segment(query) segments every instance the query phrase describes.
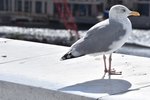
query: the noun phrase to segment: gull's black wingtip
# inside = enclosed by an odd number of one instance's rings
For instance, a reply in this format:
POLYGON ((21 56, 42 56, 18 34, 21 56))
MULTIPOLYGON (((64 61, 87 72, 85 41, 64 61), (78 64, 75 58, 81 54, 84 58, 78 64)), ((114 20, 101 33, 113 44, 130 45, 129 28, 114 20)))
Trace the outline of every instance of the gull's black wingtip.
POLYGON ((63 56, 62 56, 60 60, 62 61, 65 60, 73 58, 75 58, 75 56, 74 56, 69 52, 67 53, 63 56))

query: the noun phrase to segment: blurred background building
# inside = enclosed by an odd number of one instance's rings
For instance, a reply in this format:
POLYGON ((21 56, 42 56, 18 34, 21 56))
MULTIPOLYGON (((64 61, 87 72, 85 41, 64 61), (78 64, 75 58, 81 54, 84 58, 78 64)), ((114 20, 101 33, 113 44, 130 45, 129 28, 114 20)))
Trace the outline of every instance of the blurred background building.
POLYGON ((48 23, 51 21, 56 21, 61 22, 60 15, 58 9, 60 8, 62 13, 64 9, 64 1, 67 1, 67 5, 74 18, 76 23, 83 23, 94 24, 108 17, 108 12, 111 6, 115 5, 116 4, 122 4, 133 10, 136 10, 140 12, 141 13, 141 17, 137 19, 137 17, 132 17, 130 18, 133 23, 134 27, 139 28, 150 28, 150 0, 0 0, 0 23, 4 24, 15 23, 48 23), (59 8, 58 7, 59 4, 59 8))

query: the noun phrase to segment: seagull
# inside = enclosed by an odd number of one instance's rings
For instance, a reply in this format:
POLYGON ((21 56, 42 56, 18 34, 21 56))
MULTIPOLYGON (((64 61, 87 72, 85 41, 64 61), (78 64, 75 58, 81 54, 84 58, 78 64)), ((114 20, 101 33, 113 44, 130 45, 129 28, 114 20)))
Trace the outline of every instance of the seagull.
POLYGON ((90 54, 103 55, 104 65, 104 72, 109 74, 110 75, 120 75, 123 73, 121 72, 116 72, 116 70, 115 69, 111 69, 112 53, 114 52, 123 46, 132 32, 132 25, 129 19, 128 20, 128 16, 140 16, 139 12, 130 10, 126 7, 123 5, 116 5, 112 6, 109 12, 109 18, 96 24, 87 31, 85 36, 81 38, 72 45, 69 50, 61 59, 62 60, 64 60, 79 57, 90 54), (106 61, 106 54, 109 54, 109 65, 107 70, 106 61))

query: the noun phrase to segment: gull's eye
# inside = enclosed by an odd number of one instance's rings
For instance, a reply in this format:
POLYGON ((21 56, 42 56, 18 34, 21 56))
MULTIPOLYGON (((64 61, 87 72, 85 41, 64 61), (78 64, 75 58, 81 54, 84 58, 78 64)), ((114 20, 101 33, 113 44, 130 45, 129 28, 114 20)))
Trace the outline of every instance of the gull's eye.
POLYGON ((124 9, 121 10, 124 12, 126 12, 126 10, 124 9))

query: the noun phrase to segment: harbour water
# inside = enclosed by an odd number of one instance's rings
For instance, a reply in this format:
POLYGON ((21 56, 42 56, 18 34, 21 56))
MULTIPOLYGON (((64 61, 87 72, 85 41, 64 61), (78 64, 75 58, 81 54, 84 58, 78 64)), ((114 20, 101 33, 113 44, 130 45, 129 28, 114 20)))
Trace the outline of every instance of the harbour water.
MULTIPOLYGON (((63 29, 58 29, 40 28, 31 28, 8 26, 0 26, 0 37, 7 38, 19 39, 23 40, 27 40, 41 42, 53 44, 62 45, 70 46, 75 41, 71 41, 71 35, 67 30, 63 29)), ((150 30, 133 29, 133 32, 129 38, 127 42, 122 48, 115 52, 121 53, 133 55, 139 56, 150 57, 150 30)), ((80 30, 79 33, 80 37, 84 36, 86 30, 80 30)))

